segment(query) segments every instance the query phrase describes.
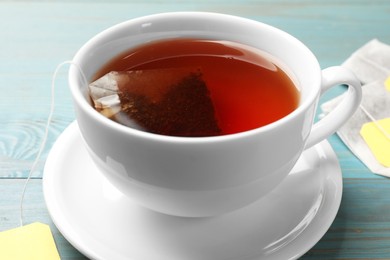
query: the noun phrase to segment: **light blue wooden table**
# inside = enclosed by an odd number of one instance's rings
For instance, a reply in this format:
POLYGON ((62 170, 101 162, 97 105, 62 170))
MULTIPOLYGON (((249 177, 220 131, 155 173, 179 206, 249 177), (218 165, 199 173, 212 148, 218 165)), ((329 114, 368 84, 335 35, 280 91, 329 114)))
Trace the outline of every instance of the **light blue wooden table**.
MULTIPOLYGON (((390 45, 390 1, 381 0, 331 0, 327 1, 291 0, 234 1, 230 0, 184 1, 111 1, 105 0, 85 1, 0 1, 0 207, 0 231, 19 226, 19 204, 22 188, 40 144, 49 109, 51 76, 57 64, 65 60, 71 59, 80 46, 91 37, 102 30, 124 20, 148 14, 169 11, 207 11, 227 13, 258 20, 280 28, 294 35, 306 44, 318 58, 322 67, 340 64, 356 49, 375 37, 390 45)), ((358 160, 350 152, 335 134, 329 140, 339 159, 343 174, 344 189, 342 203, 336 219, 324 237, 301 259, 390 259, 390 180, 373 174, 358 160)), ((52 228, 57 246, 62 259, 85 259, 61 235, 51 221, 42 194, 42 172, 45 160, 58 135, 75 119, 69 91, 67 85, 67 67, 63 67, 57 80, 55 113, 50 130, 48 142, 31 181, 26 191, 25 206, 25 223, 39 221, 49 224, 52 228)), ((327 94, 325 98, 330 98, 340 92, 341 88, 327 94)))

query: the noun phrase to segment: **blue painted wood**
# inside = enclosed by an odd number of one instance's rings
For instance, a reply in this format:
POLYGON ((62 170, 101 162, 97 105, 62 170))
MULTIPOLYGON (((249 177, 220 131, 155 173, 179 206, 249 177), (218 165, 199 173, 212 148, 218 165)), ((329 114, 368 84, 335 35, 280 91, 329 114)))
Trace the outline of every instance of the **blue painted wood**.
MULTIPOLYGON (((305 43, 318 58, 322 67, 340 64, 356 49, 375 37, 390 45, 390 1, 384 0, 332 0, 328 1, 316 0, 261 0, 257 1, 243 0, 157 1, 95 0, 97 1, 59 1, 0 1, 0 187, 0 231, 13 227, 18 225, 19 200, 22 184, 28 173, 41 141, 50 103, 50 91, 51 77, 57 64, 72 57, 79 47, 91 37, 102 30, 119 22, 143 15, 169 11, 206 11, 227 13, 241 16, 271 24, 292 34, 305 43)), ((328 139, 337 154, 343 172, 344 186, 342 205, 334 223, 320 242, 301 259, 390 259, 390 180, 372 173, 353 155, 337 136, 333 135, 328 139)), ((31 222, 39 220, 52 225, 57 245, 63 259, 83 259, 81 255, 65 240, 52 224, 42 197, 41 184, 42 171, 48 152, 58 136, 68 124, 74 120, 71 98, 67 85, 67 66, 65 66, 57 77, 55 94, 56 102, 54 118, 50 130, 48 142, 26 195, 27 221, 31 222)), ((337 95, 344 90, 340 87, 325 94, 321 102, 337 95)))

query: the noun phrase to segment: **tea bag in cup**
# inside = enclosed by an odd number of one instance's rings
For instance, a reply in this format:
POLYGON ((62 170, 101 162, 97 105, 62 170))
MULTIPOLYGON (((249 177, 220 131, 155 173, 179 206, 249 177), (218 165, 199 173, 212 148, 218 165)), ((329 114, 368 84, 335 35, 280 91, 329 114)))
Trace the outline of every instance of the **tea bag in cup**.
POLYGON ((94 103, 96 110, 107 117, 112 119, 117 122, 130 127, 158 134, 177 136, 207 136, 218 135, 220 132, 215 114, 214 107, 206 84, 202 78, 202 73, 200 69, 196 68, 168 68, 166 69, 136 70, 130 71, 112 71, 93 82, 89 86, 90 95, 94 103))

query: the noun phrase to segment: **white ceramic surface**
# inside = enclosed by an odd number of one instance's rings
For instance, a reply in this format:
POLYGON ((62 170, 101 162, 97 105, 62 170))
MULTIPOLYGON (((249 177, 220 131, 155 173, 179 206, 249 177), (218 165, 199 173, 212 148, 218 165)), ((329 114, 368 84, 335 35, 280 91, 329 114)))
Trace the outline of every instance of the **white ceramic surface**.
POLYGON ((225 260, 296 259, 310 249, 325 233, 333 221, 340 205, 342 190, 342 176, 337 159, 328 142, 324 141, 304 152, 291 172, 280 185, 260 200, 244 208, 218 217, 196 218, 185 218, 166 215, 143 208, 113 187, 97 169, 85 149, 77 124, 73 122, 61 135, 54 145, 49 155, 44 169, 43 190, 48 209, 55 224, 68 241, 84 254, 92 259, 140 260, 225 260))
POLYGON ((287 70, 296 81, 301 94, 301 101, 299 107, 289 115, 273 123, 257 129, 236 134, 216 137, 193 138, 171 137, 147 133, 118 124, 96 112, 89 102, 86 85, 76 66, 70 68, 69 81, 74 101, 78 123, 88 151, 96 165, 112 184, 128 196, 135 199, 147 207, 164 213, 182 216, 209 216, 221 214, 247 205, 268 193, 285 178, 295 164, 304 148, 312 146, 337 130, 340 125, 349 118, 357 107, 361 98, 360 82, 348 71, 340 67, 334 67, 321 71, 318 62, 310 50, 302 43, 287 33, 262 23, 246 19, 222 14, 193 12, 187 13, 178 12, 154 15, 134 19, 109 28, 87 42, 78 52, 73 60, 83 71, 89 81, 100 67, 117 54, 134 46, 153 40, 178 37, 226 40, 239 42, 267 52, 278 60, 278 64, 287 70), (315 112, 320 94, 331 87, 342 83, 349 84, 349 91, 337 109, 312 127, 315 112))

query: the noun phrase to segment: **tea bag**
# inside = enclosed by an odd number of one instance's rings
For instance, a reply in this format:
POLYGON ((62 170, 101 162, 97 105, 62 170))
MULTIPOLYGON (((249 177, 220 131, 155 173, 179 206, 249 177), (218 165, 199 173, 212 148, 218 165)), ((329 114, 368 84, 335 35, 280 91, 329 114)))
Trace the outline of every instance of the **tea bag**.
POLYGON ((170 68, 166 69, 159 69, 111 72, 93 82, 89 85, 90 95, 94 102, 95 108, 104 115, 122 124, 135 128, 158 134, 177 136, 208 136, 219 135, 221 131, 218 126, 212 101, 207 86, 203 80, 201 71, 197 68, 170 68))
POLYGON ((342 65, 347 68, 354 72, 363 85, 370 83, 374 81, 379 80, 385 81, 390 75, 390 45, 385 44, 376 39, 374 39, 369 42, 353 53, 342 65))
MULTIPOLYGON (((362 47, 354 53, 342 65, 353 71, 363 84, 362 89, 363 96, 361 106, 351 118, 338 130, 337 134, 356 156, 374 173, 390 177, 390 168, 379 159, 381 157, 390 155, 390 150, 384 149, 374 150, 375 148, 368 141, 374 139, 382 138, 386 139, 389 132, 377 123, 390 117, 390 92, 386 86, 390 76, 390 46, 380 42, 374 39, 362 47), (377 131, 366 132, 373 127, 367 128, 371 122, 377 131), (377 155, 378 151, 383 154, 377 155), (371 135, 382 135, 376 137, 371 135)), ((321 107, 323 113, 319 116, 324 116, 332 110, 341 100, 342 96, 324 103, 321 107)), ((382 145, 387 145, 383 141, 382 145)))

